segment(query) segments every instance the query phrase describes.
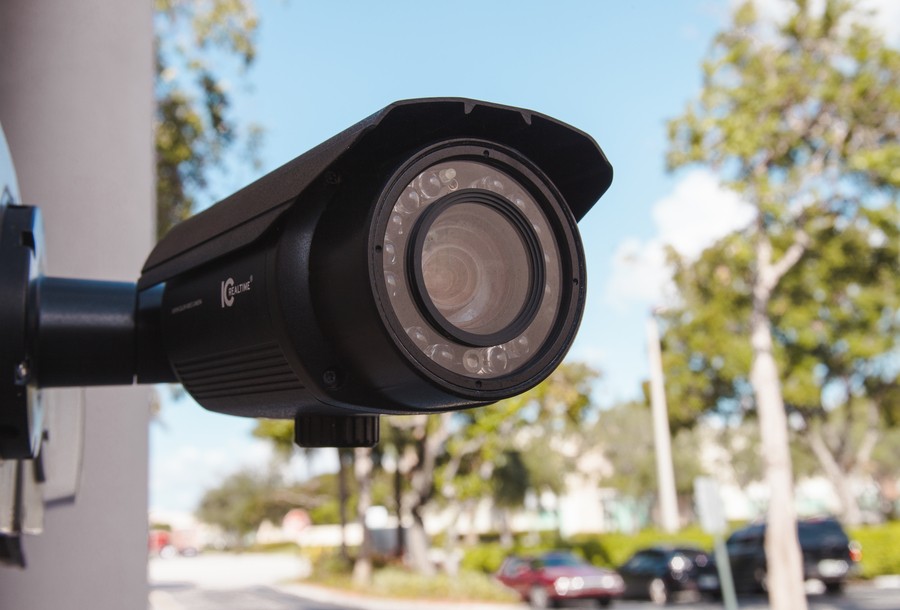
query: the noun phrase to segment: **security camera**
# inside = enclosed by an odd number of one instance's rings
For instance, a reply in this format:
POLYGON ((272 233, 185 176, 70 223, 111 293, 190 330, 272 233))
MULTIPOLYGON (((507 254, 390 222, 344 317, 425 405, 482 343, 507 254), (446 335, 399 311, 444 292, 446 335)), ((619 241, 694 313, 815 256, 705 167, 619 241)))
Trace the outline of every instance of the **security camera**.
POLYGON ((203 408, 240 416, 296 419, 296 441, 303 446, 363 446, 377 443, 379 414, 430 413, 483 405, 524 392, 546 378, 562 360, 574 338, 584 309, 586 282, 584 254, 576 224, 610 186, 613 169, 596 143, 586 134, 549 117, 530 111, 467 99, 443 98, 395 102, 173 229, 152 250, 136 285, 44 278, 34 271, 38 252, 36 210, 21 210, 31 238, 16 238, 20 261, 16 270, 28 293, 14 310, 25 338, 6 364, 12 366, 18 388, 177 381, 203 408))

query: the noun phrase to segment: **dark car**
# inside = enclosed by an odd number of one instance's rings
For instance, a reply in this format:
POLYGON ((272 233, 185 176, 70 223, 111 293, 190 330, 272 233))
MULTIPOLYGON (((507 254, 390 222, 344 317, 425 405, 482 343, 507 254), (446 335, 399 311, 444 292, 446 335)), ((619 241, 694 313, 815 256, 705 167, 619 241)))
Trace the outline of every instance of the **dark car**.
MULTIPOLYGON (((853 572, 860 557, 859 547, 851 542, 840 523, 832 517, 798 520, 798 536, 803 559, 804 580, 821 580, 828 592, 832 593, 841 591, 847 579, 853 572)), ((764 591, 767 587, 767 568, 764 545, 766 527, 764 523, 756 523, 733 532, 726 542, 736 591, 741 592, 764 591)))
POLYGON ((555 607, 565 600, 577 600, 594 599, 602 606, 607 606, 623 592, 623 580, 615 571, 594 566, 569 552, 551 552, 535 557, 511 556, 504 561, 496 576, 503 584, 515 590, 535 608, 555 607))
POLYGON ((686 546, 656 546, 638 551, 617 570, 625 582, 625 597, 648 599, 657 604, 664 604, 672 600, 675 596, 687 593, 697 594, 718 588, 718 581, 713 572, 709 572, 704 569, 711 562, 707 553, 698 548, 686 546))

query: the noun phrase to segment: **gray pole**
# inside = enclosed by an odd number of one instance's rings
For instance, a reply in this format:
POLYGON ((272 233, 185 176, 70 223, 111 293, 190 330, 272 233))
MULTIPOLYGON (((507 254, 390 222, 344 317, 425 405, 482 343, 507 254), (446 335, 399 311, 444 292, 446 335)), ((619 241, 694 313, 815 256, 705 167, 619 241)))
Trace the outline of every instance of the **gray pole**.
POLYGON ((650 382, 654 437, 656 456, 661 527, 667 532, 676 532, 680 525, 671 448, 671 438, 665 393, 659 334, 655 313, 652 311, 647 321, 647 339, 650 370, 650 382))
POLYGON ((730 561, 726 545, 721 534, 714 534, 714 550, 721 591, 725 610, 737 610, 738 608, 732 572, 731 571, 730 561))
MULTIPOLYGON (((153 242, 153 42, 151 2, 126 0, 1 0, 0 5, 0 118, 18 175, 22 202, 41 207, 46 235, 47 273, 52 276, 135 281, 153 242)), ((76 499, 46 507, 43 534, 23 537, 27 568, 0 567, 0 608, 21 610, 76 609, 107 610, 147 608, 147 494, 149 389, 134 387, 91 388, 84 392, 84 450, 76 499)), ((47 444, 58 447, 66 435, 78 435, 78 425, 54 427, 47 444)))

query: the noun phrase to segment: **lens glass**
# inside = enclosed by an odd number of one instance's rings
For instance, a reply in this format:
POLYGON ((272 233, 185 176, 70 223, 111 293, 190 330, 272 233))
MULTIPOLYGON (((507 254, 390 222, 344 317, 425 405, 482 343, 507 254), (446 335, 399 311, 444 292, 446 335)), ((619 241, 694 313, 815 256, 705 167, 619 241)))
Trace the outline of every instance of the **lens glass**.
POLYGON ((476 203, 460 203, 447 208, 434 220, 425 237, 421 258, 422 272, 427 293, 438 312, 456 328, 473 334, 490 335, 502 331, 514 321, 524 307, 531 283, 531 272, 528 254, 521 235, 507 217, 490 207, 476 203))
POLYGON ((532 188, 495 165, 470 159, 449 159, 434 164, 410 176, 385 216, 381 241, 375 244, 384 279, 383 292, 393 313, 412 345, 433 363, 446 370, 471 379, 493 379, 517 372, 539 355, 558 317, 563 294, 561 253, 553 229, 532 188))

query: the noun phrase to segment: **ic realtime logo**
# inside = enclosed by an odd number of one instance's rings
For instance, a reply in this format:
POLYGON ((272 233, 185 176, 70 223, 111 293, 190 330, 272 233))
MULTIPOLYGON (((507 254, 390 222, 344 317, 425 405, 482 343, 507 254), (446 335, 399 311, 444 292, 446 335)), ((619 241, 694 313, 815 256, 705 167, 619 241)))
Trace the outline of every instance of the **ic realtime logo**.
POLYGON ((246 282, 236 284, 231 277, 221 282, 220 290, 221 298, 221 307, 224 308, 233 306, 236 295, 250 291, 253 280, 252 274, 246 282))

